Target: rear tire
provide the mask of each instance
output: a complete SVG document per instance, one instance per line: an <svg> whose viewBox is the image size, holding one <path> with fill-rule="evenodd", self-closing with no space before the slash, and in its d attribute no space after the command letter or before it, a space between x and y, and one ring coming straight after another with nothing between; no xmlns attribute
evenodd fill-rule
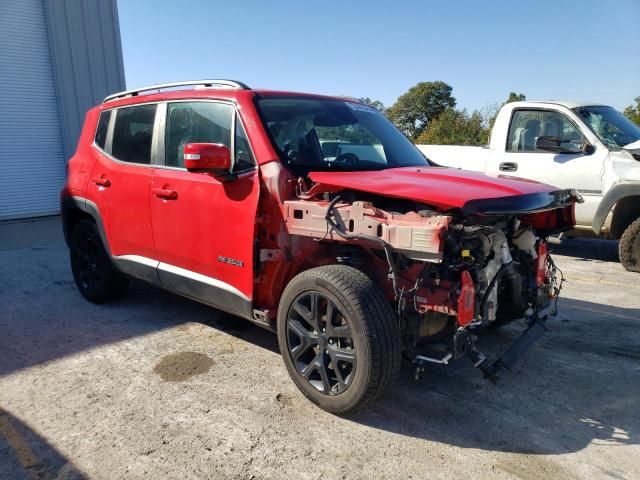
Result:
<svg viewBox="0 0 640 480"><path fill-rule="evenodd" d="M343 265L328 265L305 271L295 277L286 287L280 301L277 324L279 347L289 374L305 396L325 410L337 414L350 412L369 403L382 395L398 375L401 363L401 346L396 317L381 289L362 271Z"/></svg>
<svg viewBox="0 0 640 480"><path fill-rule="evenodd" d="M638 219L630 224L624 231L619 244L619 256L621 263L626 270L634 272L640 272L640 219Z"/></svg>
<svg viewBox="0 0 640 480"><path fill-rule="evenodd" d="M70 257L72 273L78 289L85 298L94 303L102 303L122 297L128 291L129 280L121 274L114 268L103 244L99 233L94 222L87 219L79 221L72 232L70 243Z"/></svg>

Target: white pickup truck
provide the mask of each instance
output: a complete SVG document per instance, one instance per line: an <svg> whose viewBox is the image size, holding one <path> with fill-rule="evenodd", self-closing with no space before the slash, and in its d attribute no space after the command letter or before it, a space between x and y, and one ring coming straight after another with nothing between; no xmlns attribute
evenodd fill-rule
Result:
<svg viewBox="0 0 640 480"><path fill-rule="evenodd" d="M489 145L481 147L433 145L418 145L421 151L433 162L439 165L483 172L495 176L512 176L534 180L559 187L576 189L585 200L576 206L576 234L596 235L605 238L620 239L619 253L621 262L627 270L640 272L640 128L610 106L586 103L525 101L505 104L499 112L492 130Z"/></svg>

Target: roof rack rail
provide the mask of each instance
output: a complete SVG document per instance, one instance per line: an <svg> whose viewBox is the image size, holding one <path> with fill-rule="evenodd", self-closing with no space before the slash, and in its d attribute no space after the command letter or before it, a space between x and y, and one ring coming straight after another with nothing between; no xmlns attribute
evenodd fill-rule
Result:
<svg viewBox="0 0 640 480"><path fill-rule="evenodd" d="M246 90L250 90L250 87L243 83L238 81L222 79L215 79L213 80L195 80L169 83L153 85L135 89L120 92L109 95L103 101L103 103L116 99L131 96L136 96L142 92L157 90L161 90L186 86L200 86L206 88L228 88Z"/></svg>

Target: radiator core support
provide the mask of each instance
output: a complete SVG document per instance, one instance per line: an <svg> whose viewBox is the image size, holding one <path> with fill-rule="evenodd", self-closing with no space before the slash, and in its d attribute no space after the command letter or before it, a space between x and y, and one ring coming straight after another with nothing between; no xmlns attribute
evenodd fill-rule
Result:
<svg viewBox="0 0 640 480"><path fill-rule="evenodd" d="M393 214L377 208L368 202L356 201L351 204L341 203L335 206L333 212L336 222L342 230L350 233L366 235L380 238L394 250L414 260L441 263L443 256L443 231L447 229L452 219L450 216L440 215L424 217L415 212L409 212L405 214ZM287 230L291 234L341 242L347 241L329 228L325 217L329 201L294 200L285 202Z"/></svg>

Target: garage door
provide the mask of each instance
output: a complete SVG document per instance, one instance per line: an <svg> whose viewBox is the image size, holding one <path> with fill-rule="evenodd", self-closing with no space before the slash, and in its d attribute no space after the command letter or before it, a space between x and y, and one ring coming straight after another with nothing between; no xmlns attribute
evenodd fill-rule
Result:
<svg viewBox="0 0 640 480"><path fill-rule="evenodd" d="M66 172L56 94L46 26L43 0L0 0L0 219L18 218L58 213L58 194L64 182Z"/></svg>

